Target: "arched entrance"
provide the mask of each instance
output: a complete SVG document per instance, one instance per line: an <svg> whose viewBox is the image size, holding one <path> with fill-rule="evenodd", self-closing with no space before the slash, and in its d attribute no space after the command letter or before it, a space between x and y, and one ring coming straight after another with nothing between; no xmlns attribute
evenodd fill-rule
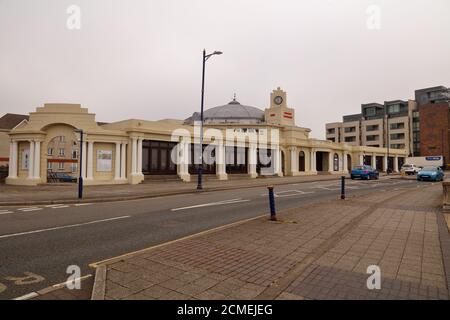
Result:
<svg viewBox="0 0 450 320"><path fill-rule="evenodd" d="M333 171L339 171L339 156L336 152L333 156Z"/></svg>
<svg viewBox="0 0 450 320"><path fill-rule="evenodd" d="M302 151L300 151L299 156L299 171L304 172L305 170L305 153Z"/></svg>

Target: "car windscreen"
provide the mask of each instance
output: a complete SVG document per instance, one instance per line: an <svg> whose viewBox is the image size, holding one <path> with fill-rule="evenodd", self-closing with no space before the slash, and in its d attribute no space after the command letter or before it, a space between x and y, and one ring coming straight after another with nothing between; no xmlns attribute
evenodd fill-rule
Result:
<svg viewBox="0 0 450 320"><path fill-rule="evenodd" d="M363 166L357 166L353 169L358 170L363 170L366 168Z"/></svg>
<svg viewBox="0 0 450 320"><path fill-rule="evenodd" d="M421 170L428 171L436 171L437 169L436 167L428 166L425 167Z"/></svg>

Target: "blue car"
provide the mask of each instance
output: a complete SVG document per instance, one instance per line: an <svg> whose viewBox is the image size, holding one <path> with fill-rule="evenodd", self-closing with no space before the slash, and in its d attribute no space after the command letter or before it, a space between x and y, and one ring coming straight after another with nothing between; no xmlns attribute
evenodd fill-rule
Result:
<svg viewBox="0 0 450 320"><path fill-rule="evenodd" d="M419 171L417 175L417 180L420 181L442 181L444 177L444 173L442 169L440 167L430 166L426 166Z"/></svg>
<svg viewBox="0 0 450 320"><path fill-rule="evenodd" d="M364 165L359 165L361 166L357 166L351 170L351 179L359 178L368 180L373 179L378 179L379 177L379 173L376 169L371 167L372 166Z"/></svg>

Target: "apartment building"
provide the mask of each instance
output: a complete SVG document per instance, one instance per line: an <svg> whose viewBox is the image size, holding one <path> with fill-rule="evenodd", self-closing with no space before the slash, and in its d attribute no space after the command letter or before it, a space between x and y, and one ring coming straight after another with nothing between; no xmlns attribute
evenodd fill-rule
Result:
<svg viewBox="0 0 450 320"><path fill-rule="evenodd" d="M381 147L395 149L406 149L409 155L413 153L413 141L411 132L413 111L417 109L417 104L412 100L407 101L400 100L386 101L384 104L376 103L361 104L361 113L357 114L349 115L343 117L343 122L326 123L326 139L336 142L343 142L351 145L360 146Z"/></svg>

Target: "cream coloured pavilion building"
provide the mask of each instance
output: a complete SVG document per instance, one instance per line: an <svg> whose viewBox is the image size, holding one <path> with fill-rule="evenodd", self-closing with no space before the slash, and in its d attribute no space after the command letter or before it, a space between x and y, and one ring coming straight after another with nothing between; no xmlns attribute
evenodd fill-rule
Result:
<svg viewBox="0 0 450 320"><path fill-rule="evenodd" d="M35 185L53 182L60 172L77 178L81 161L85 185L112 184L137 184L147 179L157 179L162 176L173 176L185 181L190 181L193 175L197 173L197 150L200 150L198 125L199 114L195 113L186 120L172 120L150 121L133 119L110 123L98 123L92 113L76 104L46 104L29 114L29 119L11 130L5 143L9 143L9 175L5 183L19 185ZM386 148L356 146L309 138L310 129L295 126L295 110L287 106L286 93L279 88L271 93L269 107L264 110L240 104L236 99L225 105L206 110L204 114L204 148L211 144L213 161L204 164L204 173L217 176L219 180L226 180L232 175L247 175L250 179L264 175L291 176L325 174L346 174L351 167L362 163L368 156L373 166L382 171L386 170L388 161L392 162L394 171L398 171L407 154L407 150L391 150L388 157ZM83 152L80 160L80 129L83 130Z"/></svg>

